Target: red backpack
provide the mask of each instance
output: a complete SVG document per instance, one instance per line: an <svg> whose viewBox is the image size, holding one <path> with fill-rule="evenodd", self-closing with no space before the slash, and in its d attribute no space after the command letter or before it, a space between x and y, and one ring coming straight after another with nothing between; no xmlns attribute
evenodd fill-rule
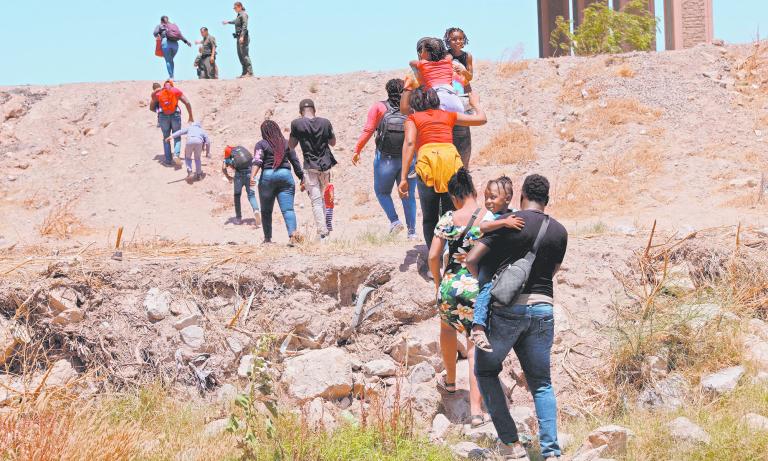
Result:
<svg viewBox="0 0 768 461"><path fill-rule="evenodd" d="M164 114L171 115L175 113L177 109L178 105L179 97L178 93L171 89L163 88L155 93L159 106Z"/></svg>

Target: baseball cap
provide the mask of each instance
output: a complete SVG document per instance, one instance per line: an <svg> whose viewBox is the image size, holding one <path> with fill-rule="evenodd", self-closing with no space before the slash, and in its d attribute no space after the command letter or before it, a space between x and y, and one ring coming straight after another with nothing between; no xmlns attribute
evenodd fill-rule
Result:
<svg viewBox="0 0 768 461"><path fill-rule="evenodd" d="M302 110L305 108L311 107L311 108L315 109L315 107L314 102L310 99L303 99L300 103L300 110Z"/></svg>
<svg viewBox="0 0 768 461"><path fill-rule="evenodd" d="M230 158L233 147L231 146L226 146L224 151L224 155L225 159Z"/></svg>

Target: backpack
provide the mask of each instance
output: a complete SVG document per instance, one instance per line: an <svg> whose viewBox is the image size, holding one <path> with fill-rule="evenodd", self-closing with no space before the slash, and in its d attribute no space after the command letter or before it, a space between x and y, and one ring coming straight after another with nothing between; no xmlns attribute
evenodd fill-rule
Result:
<svg viewBox="0 0 768 461"><path fill-rule="evenodd" d="M178 41L182 39L182 35L178 26L172 23L168 23L166 26L166 39L173 41Z"/></svg>
<svg viewBox="0 0 768 461"><path fill-rule="evenodd" d="M237 146L232 149L231 154L232 162L232 166L237 170L242 170L251 167L252 162L253 158L252 154L245 148L241 146Z"/></svg>
<svg viewBox="0 0 768 461"><path fill-rule="evenodd" d="M169 115L176 113L178 106L179 97L177 93L172 91L164 88L155 92L158 104L164 114Z"/></svg>
<svg viewBox="0 0 768 461"><path fill-rule="evenodd" d="M383 153L395 156L401 155L405 137L404 125L407 117L399 111L399 107L393 107L388 100L385 102L388 111L384 115L378 125L375 141L376 146L379 151Z"/></svg>

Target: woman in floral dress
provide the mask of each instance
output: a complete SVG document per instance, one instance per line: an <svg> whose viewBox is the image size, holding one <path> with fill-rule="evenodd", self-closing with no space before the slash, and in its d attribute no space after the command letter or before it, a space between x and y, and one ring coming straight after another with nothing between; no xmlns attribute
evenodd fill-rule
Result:
<svg viewBox="0 0 768 461"><path fill-rule="evenodd" d="M482 424L485 420L482 411L482 403L474 372L474 345L467 337L472 325L474 301L479 291L478 281L469 273L464 263L465 258L474 243L481 235L479 225L482 220L494 220L493 215L478 204L476 191L469 173L465 168L460 168L448 182L448 192L456 210L445 213L437 223L434 236L429 253L429 266L435 281L441 320L440 339L441 352L446 371L445 375L438 377L438 385L444 392L451 393L456 391L457 332L462 333L467 339L467 355L470 371L469 376L470 386L469 393L471 420L473 427ZM449 248L445 271L441 274L445 245Z"/></svg>

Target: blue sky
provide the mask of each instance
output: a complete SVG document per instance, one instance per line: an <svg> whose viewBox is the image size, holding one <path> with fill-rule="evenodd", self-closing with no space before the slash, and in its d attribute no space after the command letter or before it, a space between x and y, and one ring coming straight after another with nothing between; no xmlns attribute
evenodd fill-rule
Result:
<svg viewBox="0 0 768 461"><path fill-rule="evenodd" d="M536 0L445 0L439 3L404 1L336 0L252 1L244 0L244 4L251 15L252 45L251 54L258 75L290 75L402 68L414 55L415 41L425 35L442 35L446 27L459 25L468 33L471 42L467 49L480 59L498 60L510 55L532 58L538 55ZM223 19L233 19L232 2L225 0L132 0L128 1L42 0L29 4L16 0L0 0L3 4L0 16L0 30L7 48L0 85L65 83L70 82L128 80L160 80L166 75L163 60L153 56L154 42L151 33L161 15L167 14L191 41L199 38L198 27L207 26L220 44L219 65L223 79L239 75L240 68L231 34L233 27L220 25ZM768 35L768 0L714 0L715 36L730 42L749 42L756 36L758 28ZM193 63L198 49L182 46L176 61L178 79L196 78ZM663 14L663 0L656 0L658 17Z"/></svg>

